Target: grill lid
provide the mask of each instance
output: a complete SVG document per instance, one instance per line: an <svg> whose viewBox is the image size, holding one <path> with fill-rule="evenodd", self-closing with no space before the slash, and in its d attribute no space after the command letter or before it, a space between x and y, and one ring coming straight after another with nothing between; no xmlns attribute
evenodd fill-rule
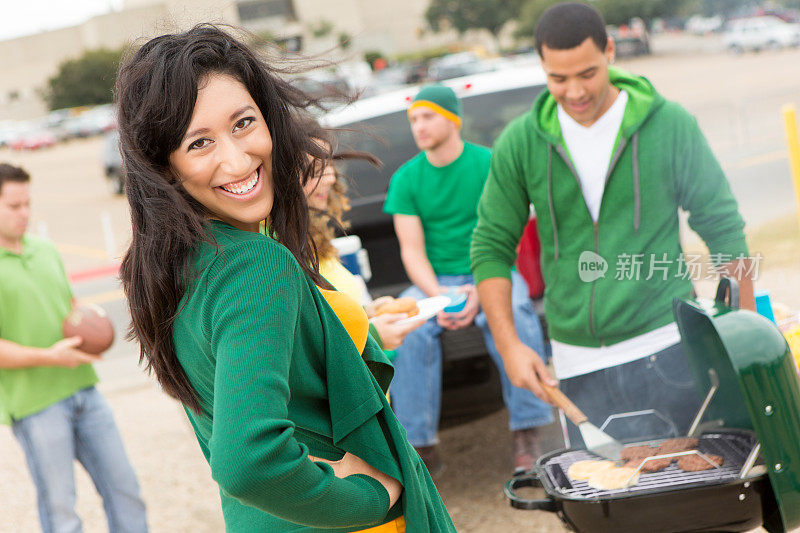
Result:
<svg viewBox="0 0 800 533"><path fill-rule="evenodd" d="M701 300L675 300L673 307L683 346L701 396L705 397L711 387L710 371L715 371L719 386L706 411L705 420L721 420L725 426L753 429L761 444L761 450L778 505L779 516L765 517L765 526L770 532L787 530L800 526L800 384L795 364L784 337L772 322L751 311L738 309L738 288L735 282L723 277L713 302Z"/></svg>

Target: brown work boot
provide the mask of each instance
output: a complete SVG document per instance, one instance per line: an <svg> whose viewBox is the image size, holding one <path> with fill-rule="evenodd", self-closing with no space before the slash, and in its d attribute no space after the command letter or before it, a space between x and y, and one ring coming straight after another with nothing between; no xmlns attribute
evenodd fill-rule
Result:
<svg viewBox="0 0 800 533"><path fill-rule="evenodd" d="M415 447L416 452L417 451L432 477L436 476L442 471L444 466L436 445Z"/></svg>
<svg viewBox="0 0 800 533"><path fill-rule="evenodd" d="M513 443L513 455L514 477L523 474L532 469L541 452L539 429L536 427L512 431Z"/></svg>

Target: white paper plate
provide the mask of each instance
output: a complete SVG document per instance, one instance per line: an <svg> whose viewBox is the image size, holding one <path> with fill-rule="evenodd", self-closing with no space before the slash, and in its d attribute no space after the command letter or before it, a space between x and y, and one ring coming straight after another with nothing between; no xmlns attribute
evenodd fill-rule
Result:
<svg viewBox="0 0 800 533"><path fill-rule="evenodd" d="M426 320L434 316L441 311L451 303L449 296L436 296L417 301L419 313L415 316L400 320L395 324L402 325L422 320Z"/></svg>

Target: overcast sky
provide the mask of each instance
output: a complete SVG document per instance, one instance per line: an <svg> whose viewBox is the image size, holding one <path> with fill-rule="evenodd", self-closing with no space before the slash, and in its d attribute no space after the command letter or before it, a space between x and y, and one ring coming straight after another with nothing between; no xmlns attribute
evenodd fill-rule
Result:
<svg viewBox="0 0 800 533"><path fill-rule="evenodd" d="M77 25L93 16L120 9L122 5L122 0L0 0L0 41L48 30Z"/></svg>

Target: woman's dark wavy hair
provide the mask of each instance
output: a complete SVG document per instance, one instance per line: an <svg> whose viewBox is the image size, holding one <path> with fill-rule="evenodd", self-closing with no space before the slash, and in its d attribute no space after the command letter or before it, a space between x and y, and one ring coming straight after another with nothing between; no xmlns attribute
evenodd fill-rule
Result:
<svg viewBox="0 0 800 533"><path fill-rule="evenodd" d="M189 195L169 165L169 155L178 148L190 122L199 89L207 75L220 73L232 76L245 86L263 114L273 141L272 168L274 200L271 212L264 214L269 234L288 248L304 271L320 286L330 287L319 274L315 250L309 234L308 210L302 187L312 170L306 154L324 160L332 157L313 139L326 138L328 134L303 117L303 110L320 103L281 78L288 69L268 64L246 45L216 26L203 24L183 33L159 36L144 44L120 68L116 88L121 149L125 171L125 188L131 211L132 241L122 262L121 277L132 319L129 337L140 342L140 363L146 360L146 370L154 373L165 391L196 412L201 409L198 397L176 356L172 330L179 304L191 281L190 253L198 243L209 240L206 229L208 214L203 206Z"/></svg>

